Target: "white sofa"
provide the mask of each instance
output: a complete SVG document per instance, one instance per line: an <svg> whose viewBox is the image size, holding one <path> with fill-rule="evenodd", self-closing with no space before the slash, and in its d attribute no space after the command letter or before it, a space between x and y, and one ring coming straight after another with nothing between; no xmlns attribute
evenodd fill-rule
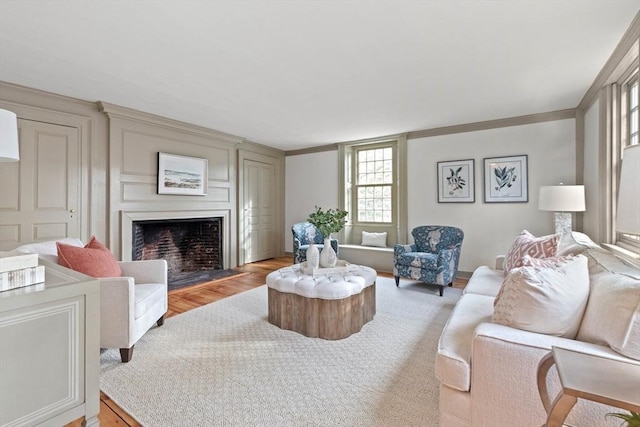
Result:
<svg viewBox="0 0 640 427"><path fill-rule="evenodd" d="M122 277L99 278L100 286L100 348L119 348L122 362L126 363L131 360L135 343L155 324L162 326L168 306L167 264L165 260L147 260L141 261L117 262L122 272ZM23 245L15 250L24 253L36 253L42 258L58 264L56 241L49 241ZM68 245L82 247L83 243L79 239L71 238L57 240Z"/></svg>
<svg viewBox="0 0 640 427"><path fill-rule="evenodd" d="M639 364L637 381L640 388L640 321L640 271L624 263L580 233L574 233L569 242L561 243L557 252L584 254L588 260L590 293L576 339L571 339L520 330L492 322L495 298L504 279L500 257L495 269L484 266L474 272L442 332L435 364L436 375L440 383L440 427L484 426L488 427L539 426L545 424L546 416L538 391L536 377L539 361L555 346L586 352ZM618 426L619 420L604 417L607 412L621 412L621 410L579 399L565 423L572 426ZM555 367L549 373L547 381L552 400L560 388Z"/></svg>

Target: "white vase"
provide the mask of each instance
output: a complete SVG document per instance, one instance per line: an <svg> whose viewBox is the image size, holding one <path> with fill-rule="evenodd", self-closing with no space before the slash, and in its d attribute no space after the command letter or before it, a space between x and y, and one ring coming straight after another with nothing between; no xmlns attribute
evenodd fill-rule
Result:
<svg viewBox="0 0 640 427"><path fill-rule="evenodd" d="M307 268L311 270L319 268L320 258L320 252L318 248L315 244L309 246L306 252L306 256Z"/></svg>
<svg viewBox="0 0 640 427"><path fill-rule="evenodd" d="M337 255L331 245L331 238L324 238L324 246L320 254L320 266L325 268L329 268L334 267L337 263Z"/></svg>

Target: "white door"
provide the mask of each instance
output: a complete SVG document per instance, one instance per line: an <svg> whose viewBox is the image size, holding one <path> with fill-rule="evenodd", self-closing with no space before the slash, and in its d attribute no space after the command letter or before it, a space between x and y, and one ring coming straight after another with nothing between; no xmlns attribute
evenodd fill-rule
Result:
<svg viewBox="0 0 640 427"><path fill-rule="evenodd" d="M276 207L275 180L275 169L274 165L253 160L245 159L243 163L244 227L244 238L240 248L244 251L244 262L248 263L276 257L275 222Z"/></svg>
<svg viewBox="0 0 640 427"><path fill-rule="evenodd" d="M80 178L81 166L79 130L77 128L19 119L19 162L0 163L0 249L6 250L25 243L69 237L80 237Z"/></svg>

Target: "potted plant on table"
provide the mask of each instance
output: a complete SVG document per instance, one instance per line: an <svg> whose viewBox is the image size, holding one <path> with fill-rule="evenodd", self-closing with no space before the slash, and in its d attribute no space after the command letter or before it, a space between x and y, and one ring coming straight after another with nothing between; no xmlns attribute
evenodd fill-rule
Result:
<svg viewBox="0 0 640 427"><path fill-rule="evenodd" d="M312 224L322 233L324 240L324 244L323 249L320 254L320 265L323 267L334 267L337 262L337 256L331 245L331 234L339 232L344 228L346 221L347 211L339 209L329 209L325 211L321 208L315 205L315 211L309 215L307 221Z"/></svg>

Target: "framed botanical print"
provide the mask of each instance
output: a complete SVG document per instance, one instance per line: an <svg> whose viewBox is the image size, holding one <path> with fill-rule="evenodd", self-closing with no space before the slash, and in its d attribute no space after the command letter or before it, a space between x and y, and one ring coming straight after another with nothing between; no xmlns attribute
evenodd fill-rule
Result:
<svg viewBox="0 0 640 427"><path fill-rule="evenodd" d="M528 159L527 155L519 155L515 156L484 158L484 199L485 203L501 203L528 202Z"/></svg>
<svg viewBox="0 0 640 427"><path fill-rule="evenodd" d="M438 203L471 203L475 202L475 184L474 159L467 160L445 161L437 163Z"/></svg>

